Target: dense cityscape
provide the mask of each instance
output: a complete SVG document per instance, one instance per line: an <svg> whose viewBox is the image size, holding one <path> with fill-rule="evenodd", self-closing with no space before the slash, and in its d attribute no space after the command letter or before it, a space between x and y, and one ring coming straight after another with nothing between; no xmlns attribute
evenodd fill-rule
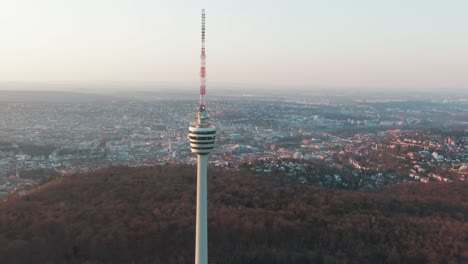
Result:
<svg viewBox="0 0 468 264"><path fill-rule="evenodd" d="M209 102L211 118L217 125L217 144L210 158L210 166L222 167L228 170L247 168L258 174L275 174L284 175L285 179L302 184L360 190L369 190L381 186L416 181L426 183L430 181L464 181L468 171L467 124L468 109L464 98L446 98L410 100L387 98L354 99L348 96L304 96L292 97L246 95L240 98L217 96ZM132 97L99 97L96 101L82 99L78 96L76 100L51 101L41 100L24 101L8 99L0 104L0 195L17 193L22 194L28 189L54 176L91 171L114 166L153 166L167 164L196 164L196 157L191 155L187 137L187 124L195 117L197 103L190 100L167 98L159 99Z"/></svg>

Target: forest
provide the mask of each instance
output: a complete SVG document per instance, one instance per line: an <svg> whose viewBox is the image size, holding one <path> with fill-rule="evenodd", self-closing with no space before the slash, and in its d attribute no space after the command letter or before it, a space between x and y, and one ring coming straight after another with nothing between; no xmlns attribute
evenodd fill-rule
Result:
<svg viewBox="0 0 468 264"><path fill-rule="evenodd" d="M232 171L210 168L208 189L209 223L209 263L440 263L468 263L468 184L463 182L423 184L419 183L401 184L366 192L305 186L281 180L282 177L253 175L249 170ZM21 196L14 197L0 204L0 263L194 263L196 168L188 165L165 165L153 167L137 168L116 167L93 172L53 178L48 183Z"/></svg>

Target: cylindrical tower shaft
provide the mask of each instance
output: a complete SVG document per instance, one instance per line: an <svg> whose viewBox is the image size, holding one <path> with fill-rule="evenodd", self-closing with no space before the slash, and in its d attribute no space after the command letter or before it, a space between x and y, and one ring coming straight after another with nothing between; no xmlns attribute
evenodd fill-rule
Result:
<svg viewBox="0 0 468 264"><path fill-rule="evenodd" d="M197 170L197 200L196 223L196 231L195 264L204 264L208 263L208 256L207 221L207 165L208 155L198 155Z"/></svg>

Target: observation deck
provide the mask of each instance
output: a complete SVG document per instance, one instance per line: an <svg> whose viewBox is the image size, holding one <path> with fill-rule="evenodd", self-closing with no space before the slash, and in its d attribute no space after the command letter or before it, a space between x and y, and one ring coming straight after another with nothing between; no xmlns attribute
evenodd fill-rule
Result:
<svg viewBox="0 0 468 264"><path fill-rule="evenodd" d="M189 129L189 134L188 136L192 152L201 155L206 155L210 153L213 149L215 144L216 130L215 126L209 122L209 118L204 108L201 108L198 113L197 117L197 121L190 124Z"/></svg>

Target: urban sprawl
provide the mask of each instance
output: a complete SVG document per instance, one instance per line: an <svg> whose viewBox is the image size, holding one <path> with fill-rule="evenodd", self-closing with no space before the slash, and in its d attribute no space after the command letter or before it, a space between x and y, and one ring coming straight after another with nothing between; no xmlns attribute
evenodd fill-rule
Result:
<svg viewBox="0 0 468 264"><path fill-rule="evenodd" d="M211 119L216 125L218 133L216 147L209 159L210 166L231 170L248 169L257 174L273 175L277 174L297 183L361 190L366 190L385 185L416 181L426 183L430 181L464 181L468 171L467 129L468 121L467 103L446 101L434 102L390 100L351 100L347 102L333 102L329 100L283 99L262 99L252 95L242 98L221 98L209 102ZM65 175L97 170L113 166L157 166L167 164L196 164L196 156L191 153L187 138L189 123L193 120L197 110L197 102L185 100L133 100L127 99L98 102L55 103L39 102L0 102L0 195L23 193L27 190L54 175Z"/></svg>

